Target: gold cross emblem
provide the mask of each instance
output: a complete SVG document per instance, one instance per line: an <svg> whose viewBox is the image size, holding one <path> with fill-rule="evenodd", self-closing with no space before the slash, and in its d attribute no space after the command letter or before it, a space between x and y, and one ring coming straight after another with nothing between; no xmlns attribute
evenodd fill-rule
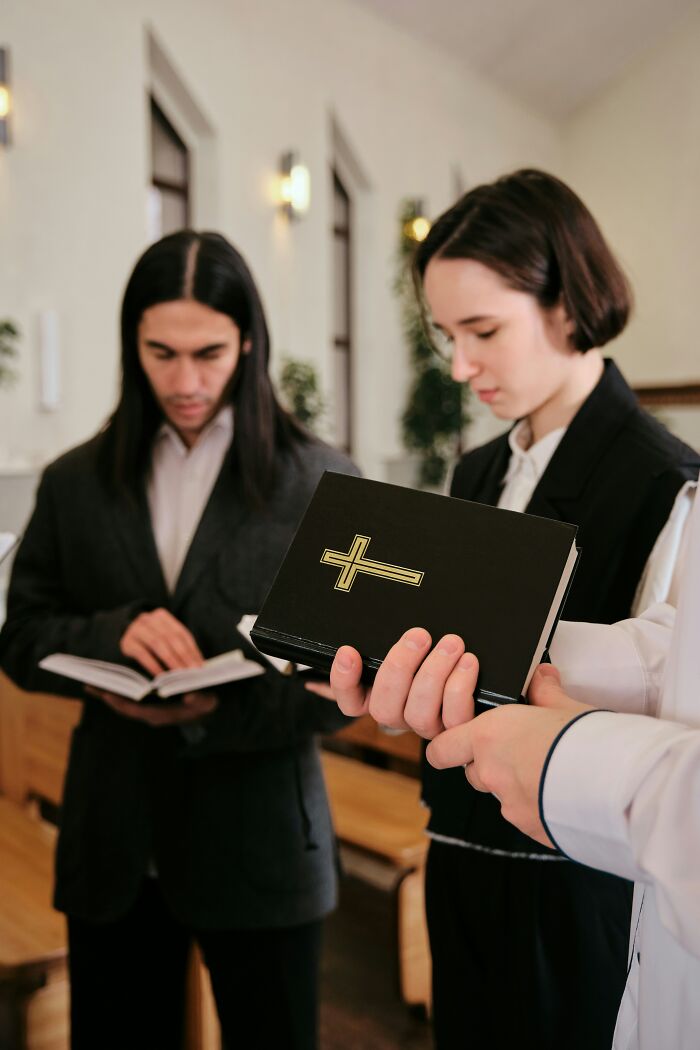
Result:
<svg viewBox="0 0 700 1050"><path fill-rule="evenodd" d="M320 563L340 567L341 571L333 589L349 592L357 575L362 573L413 586L420 586L424 576L423 572L366 558L365 555L371 539L369 536L355 535L348 553L325 549Z"/></svg>

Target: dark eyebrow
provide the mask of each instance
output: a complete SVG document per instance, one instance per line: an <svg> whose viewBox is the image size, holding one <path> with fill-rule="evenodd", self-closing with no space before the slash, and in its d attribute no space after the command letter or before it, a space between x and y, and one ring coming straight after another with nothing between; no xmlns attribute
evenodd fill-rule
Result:
<svg viewBox="0 0 700 1050"><path fill-rule="evenodd" d="M467 318L461 319L457 322L457 326L466 326L477 323L488 322L493 322L497 319L491 315L475 315ZM445 331L440 324L433 320L432 325L440 331Z"/></svg>
<svg viewBox="0 0 700 1050"><path fill-rule="evenodd" d="M150 347L150 348L162 350L171 353L175 353L179 352L166 344L153 340L146 340L146 346ZM199 355L216 350L225 348L226 344L222 342L220 343L211 344L193 351L191 352L195 355Z"/></svg>
<svg viewBox="0 0 700 1050"><path fill-rule="evenodd" d="M496 318L491 315L475 315L461 320L457 323L460 325L470 325L476 323L487 322L493 322Z"/></svg>

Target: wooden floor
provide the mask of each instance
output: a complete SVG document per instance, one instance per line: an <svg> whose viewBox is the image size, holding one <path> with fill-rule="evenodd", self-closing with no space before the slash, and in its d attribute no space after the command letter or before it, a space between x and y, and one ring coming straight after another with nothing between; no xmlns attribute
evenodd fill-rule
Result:
<svg viewBox="0 0 700 1050"><path fill-rule="evenodd" d="M345 876L341 883L341 906L326 922L322 973L321 1050L432 1050L429 1022L409 1010L399 999L396 953L391 911L387 893L355 878Z"/></svg>

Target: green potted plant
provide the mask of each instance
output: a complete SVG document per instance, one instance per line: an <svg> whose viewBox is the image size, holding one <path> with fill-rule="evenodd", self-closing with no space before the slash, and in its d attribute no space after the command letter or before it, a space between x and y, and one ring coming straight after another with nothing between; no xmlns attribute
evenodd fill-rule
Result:
<svg viewBox="0 0 700 1050"><path fill-rule="evenodd" d="M17 378L18 373L13 363L18 355L17 344L20 335L20 331L15 323L9 319L0 319L0 386L10 386Z"/></svg>
<svg viewBox="0 0 700 1050"><path fill-rule="evenodd" d="M279 385L283 401L290 412L309 430L315 431L326 410L326 406L321 391L316 369L311 363L294 359L286 356L282 361Z"/></svg>

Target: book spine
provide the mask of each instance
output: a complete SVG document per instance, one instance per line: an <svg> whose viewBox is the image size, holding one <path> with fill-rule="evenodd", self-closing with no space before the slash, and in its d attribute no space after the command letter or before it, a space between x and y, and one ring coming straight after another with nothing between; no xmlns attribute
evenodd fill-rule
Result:
<svg viewBox="0 0 700 1050"><path fill-rule="evenodd" d="M266 628L254 627L251 632L251 638L254 644L262 653L287 660L292 663L302 663L329 674L338 647L324 645L308 639L279 632ZM522 702L522 697L509 696L477 687L474 698L485 705L492 706ZM363 666L362 681L368 684L372 683L383 661L375 658L363 658Z"/></svg>

